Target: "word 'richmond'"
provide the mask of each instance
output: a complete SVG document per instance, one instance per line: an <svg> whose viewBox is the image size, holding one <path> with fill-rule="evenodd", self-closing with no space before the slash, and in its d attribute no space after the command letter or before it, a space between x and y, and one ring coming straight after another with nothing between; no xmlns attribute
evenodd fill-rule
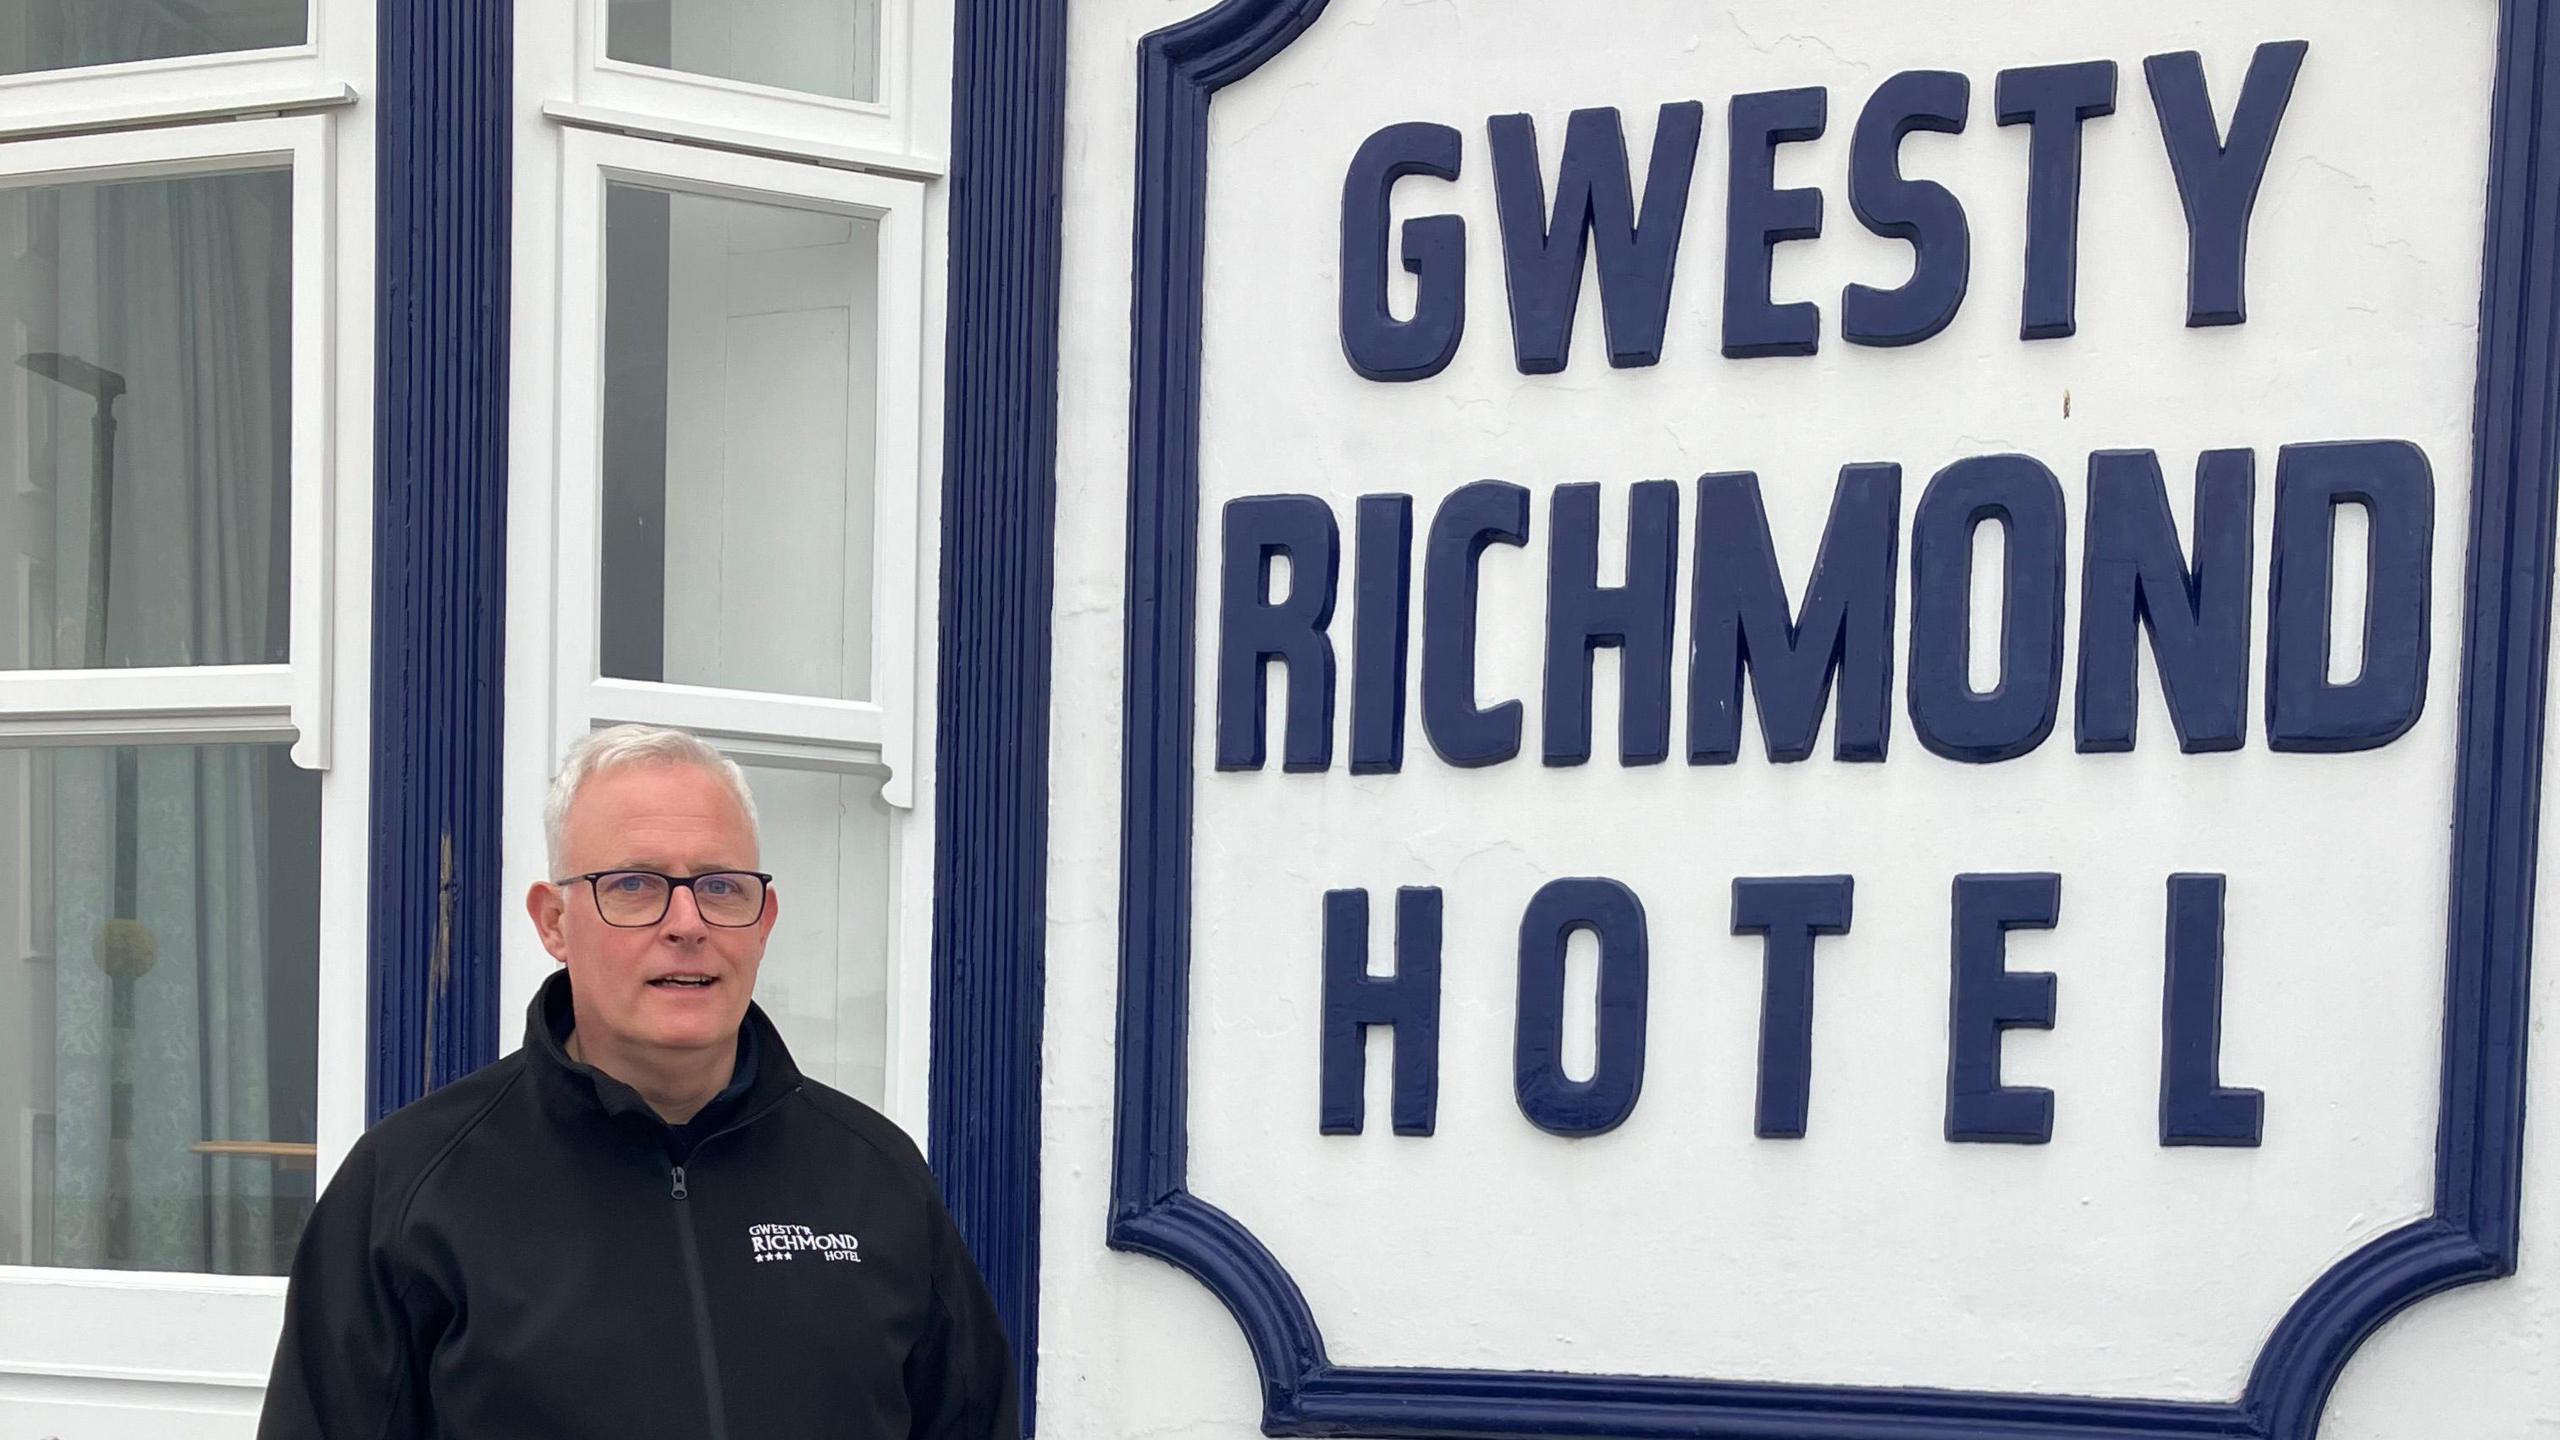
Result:
<svg viewBox="0 0 2560 1440"><path fill-rule="evenodd" d="M1349 769L1370 774L1401 770L1408 709L1443 762L1473 768L1511 761L1522 749L1524 702L1478 696L1479 625L1506 630L1520 617L1479 612L1479 579L1490 550L1530 543L1532 495L1516 483L1483 479L1441 499L1421 539L1420 705L1406 703L1414 558L1414 497L1385 493L1357 499L1355 553L1346 578L1334 505L1313 495L1255 495L1224 506L1215 687L1217 768L1254 771L1265 764L1269 677L1275 664L1287 673L1281 760L1289 772L1327 772L1334 762L1337 604L1349 583ZM1768 759L1794 762L1811 756L1828 709L1835 760L1881 763L1889 750L1903 528L1900 466L1860 463L1841 470L1817 558L1791 606L1755 474L1710 474L1697 481L1691 530L1686 755L1692 765L1732 764L1740 754L1746 677ZM2417 723L2427 687L2435 494L2427 456L2404 440L2290 444L2277 453L2267 579L2263 739L2275 751L2345 752L2386 746ZM2197 465L2190 546L2182 545L2155 453L2105 450L2090 456L2081 523L2074 742L2080 752L2123 752L2135 747L2138 632L2145 632L2181 751L2230 751L2245 745L2254 645L2256 462L2251 450L2206 451ZM2033 457L2009 454L1960 459L1934 475L1910 515L1906 714L1921 745L1949 760L1988 765L2026 755L2047 741L2063 699L2066 621L2066 496L2052 471ZM1546 765L1575 766L1591 758L1593 654L1619 650L1618 760L1631 766L1669 758L1683 487L1665 479L1630 487L1621 584L1600 584L1600 486L1559 484L1548 499L1541 749ZM1995 685L1973 685L1976 530L2000 524ZM2362 616L2338 616L2340 511L2364 517ZM2333 635L2361 634L2361 658L2333 666Z"/></svg>

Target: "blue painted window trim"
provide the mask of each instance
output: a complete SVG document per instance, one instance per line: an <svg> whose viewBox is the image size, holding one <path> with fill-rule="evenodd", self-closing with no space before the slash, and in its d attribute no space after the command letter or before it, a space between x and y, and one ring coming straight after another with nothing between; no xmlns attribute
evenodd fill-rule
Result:
<svg viewBox="0 0 2560 1440"><path fill-rule="evenodd" d="M380 0L378 19L376 354L368 982L368 1117L376 1120L440 1085L498 1057L499 922L512 909L502 892L501 833L513 110L512 0Z"/></svg>
<svg viewBox="0 0 2560 1440"><path fill-rule="evenodd" d="M1066 0L959 0L954 52L936 768L936 836L928 1151L952 1212L1003 1318L1016 1358L1024 1435L1034 1427L1038 1336L1040 1089L1045 951L1051 610L1055 544L1056 397L1065 81Z"/></svg>
<svg viewBox="0 0 2560 1440"><path fill-rule="evenodd" d="M1300 1287L1250 1230L1185 1188L1200 366L1209 107L1214 93L1274 57L1319 17L1325 0L1232 0L1141 42L1134 277L1118 1097L1109 1244L1184 1268L1226 1303L1247 1336L1263 1388L1263 1427L1269 1434L1486 1437L1564 1434L1776 1440L2125 1440L2142 1436L2309 1440L2335 1380L2359 1344L2395 1313L2449 1288L2510 1274L2517 1262L2529 957L2552 580L2554 477L2560 458L2560 0L2504 0L2498 46L2476 415L2468 597L2462 674L2435 1211L2370 1243L2323 1274L2279 1322L2236 1403L2193 1403L1593 1375L1334 1365Z"/></svg>

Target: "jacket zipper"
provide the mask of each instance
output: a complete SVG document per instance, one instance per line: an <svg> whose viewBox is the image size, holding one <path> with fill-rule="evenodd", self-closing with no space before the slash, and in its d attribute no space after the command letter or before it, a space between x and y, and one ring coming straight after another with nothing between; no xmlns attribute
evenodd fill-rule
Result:
<svg viewBox="0 0 2560 1440"><path fill-rule="evenodd" d="M690 1298L697 1353L709 1411L709 1440L727 1440L724 1398L712 1336L707 1287L700 1258L695 1226L688 1201L691 1193L686 1168L681 1164L670 1166L670 1194L680 1236L682 1256ZM694 1145L694 1153L712 1141L734 1133L768 1114L803 1087L795 1083L782 1095Z"/></svg>
<svg viewBox="0 0 2560 1440"><path fill-rule="evenodd" d="M726 1440L725 1405L713 1343L706 1287L689 1200L690 1191L684 1166L678 1165L670 1168L670 1192L681 1241L681 1251L691 1303L695 1342L705 1388L711 1440Z"/></svg>

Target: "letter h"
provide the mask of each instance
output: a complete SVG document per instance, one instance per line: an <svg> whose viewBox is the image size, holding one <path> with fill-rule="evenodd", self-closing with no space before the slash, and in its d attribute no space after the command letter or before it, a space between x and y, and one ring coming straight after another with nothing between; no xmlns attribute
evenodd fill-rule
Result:
<svg viewBox="0 0 2560 1440"><path fill-rule="evenodd" d="M1426 1136L1435 1132L1443 895L1438 887L1404 887L1396 895L1395 974L1382 977L1368 974L1369 894L1365 888L1327 891L1324 910L1320 1131L1325 1134L1363 1133L1367 1030L1374 1025L1394 1030L1393 1127L1396 1134Z"/></svg>

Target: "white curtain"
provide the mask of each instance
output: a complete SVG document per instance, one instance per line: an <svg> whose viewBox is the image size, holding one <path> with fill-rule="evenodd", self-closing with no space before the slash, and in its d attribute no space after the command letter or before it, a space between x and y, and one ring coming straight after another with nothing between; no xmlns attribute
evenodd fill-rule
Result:
<svg viewBox="0 0 2560 1440"><path fill-rule="evenodd" d="M270 1077L269 994L277 944L267 868L277 840L268 747L139 748L51 751L55 854L52 910L57 976L53 1265L263 1273L277 1263L277 1160L198 1154L199 1141L276 1139ZM59 458L50 470L64 490L111 496L113 531L102 641L108 665L234 663L282 658L288 393L290 183L281 171L59 188L53 237L62 303L53 347L123 377L111 465L100 467L89 444L92 398L49 381ZM100 505L64 494L55 610L98 626L85 546Z"/></svg>

